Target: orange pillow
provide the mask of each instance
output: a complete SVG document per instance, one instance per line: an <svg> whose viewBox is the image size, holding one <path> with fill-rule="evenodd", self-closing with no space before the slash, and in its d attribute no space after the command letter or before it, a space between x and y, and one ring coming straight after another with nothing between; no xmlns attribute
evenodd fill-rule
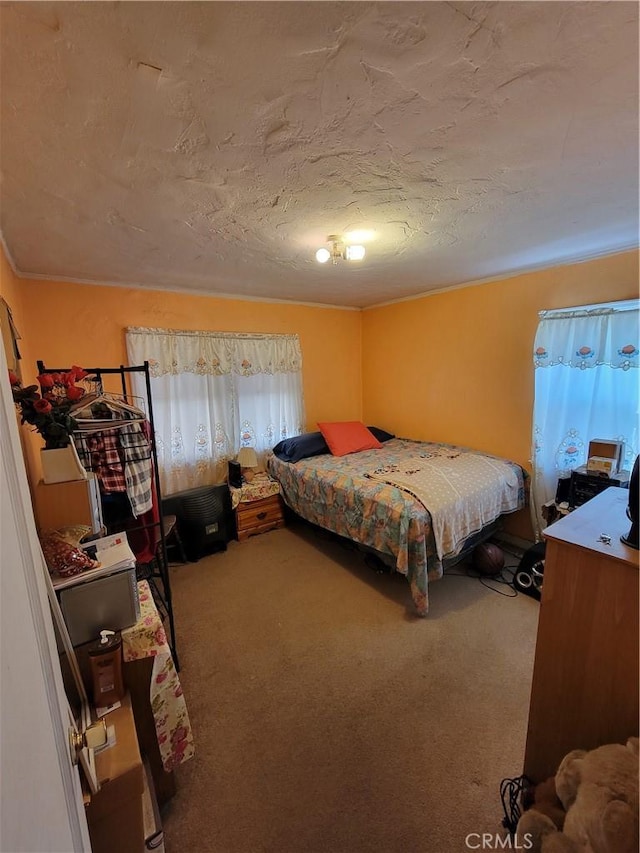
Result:
<svg viewBox="0 0 640 853"><path fill-rule="evenodd" d="M382 445L362 422L318 422L317 426L322 434L332 454L336 456L341 456L368 449L380 449Z"/></svg>

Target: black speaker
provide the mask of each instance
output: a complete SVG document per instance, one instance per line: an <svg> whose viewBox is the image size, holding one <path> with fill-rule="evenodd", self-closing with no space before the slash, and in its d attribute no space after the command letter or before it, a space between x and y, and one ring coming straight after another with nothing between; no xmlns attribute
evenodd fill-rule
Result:
<svg viewBox="0 0 640 853"><path fill-rule="evenodd" d="M514 575L513 582L514 588L518 591L531 596L539 600L541 596L544 569L544 565L546 546L546 542L539 542L534 545L525 552Z"/></svg>
<svg viewBox="0 0 640 853"><path fill-rule="evenodd" d="M242 476L240 463L233 461L229 461L228 466L228 481L230 486L240 488L242 485Z"/></svg>
<svg viewBox="0 0 640 853"><path fill-rule="evenodd" d="M569 503L571 494L571 475L563 476L558 479L555 500L555 504Z"/></svg>
<svg viewBox="0 0 640 853"><path fill-rule="evenodd" d="M627 516L631 522L631 526L629 532L625 535L621 536L621 541L627 545L637 550L639 549L639 465L640 456L636 456L629 483L629 489L630 491L628 505L626 512Z"/></svg>

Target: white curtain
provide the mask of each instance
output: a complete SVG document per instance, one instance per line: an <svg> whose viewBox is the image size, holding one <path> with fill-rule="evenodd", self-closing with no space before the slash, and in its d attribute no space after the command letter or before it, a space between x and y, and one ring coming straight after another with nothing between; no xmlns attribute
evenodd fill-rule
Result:
<svg viewBox="0 0 640 853"><path fill-rule="evenodd" d="M267 451L283 438L301 433L305 422L302 383L302 359L298 335L250 335L238 333L190 332L132 327L126 330L129 363L133 365L149 362L154 420L161 485L165 494L224 480L228 460L234 458L242 445L254 448L262 466ZM143 378L134 374L134 393L141 394Z"/></svg>
<svg viewBox="0 0 640 853"><path fill-rule="evenodd" d="M533 465L532 504L537 537L544 526L541 510L543 504L555 498L558 478L587 462L589 442L595 439L622 440L625 446L625 468L631 469L639 446L639 409L638 366L640 345L639 336L639 300L565 310L541 312L534 347L535 386L532 461Z"/></svg>

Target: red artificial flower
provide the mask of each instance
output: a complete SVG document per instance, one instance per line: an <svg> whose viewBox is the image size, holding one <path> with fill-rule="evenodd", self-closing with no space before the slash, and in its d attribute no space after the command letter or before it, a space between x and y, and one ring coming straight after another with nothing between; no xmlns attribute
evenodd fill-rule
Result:
<svg viewBox="0 0 640 853"><path fill-rule="evenodd" d="M67 398L72 401L76 401L82 398L85 392L84 389L78 387L74 385L67 388L66 393Z"/></svg>
<svg viewBox="0 0 640 853"><path fill-rule="evenodd" d="M53 387L54 381L51 374L40 374L37 378L41 388L44 389L49 389Z"/></svg>
<svg viewBox="0 0 640 853"><path fill-rule="evenodd" d="M20 384L20 380L16 374L13 371L9 370L8 373L11 386L19 385Z"/></svg>
<svg viewBox="0 0 640 853"><path fill-rule="evenodd" d="M47 414L51 412L52 408L51 404L48 400L42 399L36 399L33 404L34 409L40 414Z"/></svg>
<svg viewBox="0 0 640 853"><path fill-rule="evenodd" d="M70 372L75 376L75 381L81 380L88 376L88 372L83 369L83 368L76 365L73 365Z"/></svg>
<svg viewBox="0 0 640 853"><path fill-rule="evenodd" d="M51 377L51 378L54 384L61 384L62 379L60 373L52 373L48 375Z"/></svg>

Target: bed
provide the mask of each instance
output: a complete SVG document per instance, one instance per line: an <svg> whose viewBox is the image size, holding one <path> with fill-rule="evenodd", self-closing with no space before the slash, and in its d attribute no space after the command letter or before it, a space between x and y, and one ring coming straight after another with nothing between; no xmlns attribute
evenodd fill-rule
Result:
<svg viewBox="0 0 640 853"><path fill-rule="evenodd" d="M398 572L407 577L416 612L423 617L429 611L428 582L441 577L447 565L454 563L496 528L500 516L524 508L526 472L514 462L452 445L424 442L392 437L378 448L337 456L325 452L291 462L270 454L266 463L270 475L279 482L283 499L290 509L305 520L375 551Z"/></svg>

